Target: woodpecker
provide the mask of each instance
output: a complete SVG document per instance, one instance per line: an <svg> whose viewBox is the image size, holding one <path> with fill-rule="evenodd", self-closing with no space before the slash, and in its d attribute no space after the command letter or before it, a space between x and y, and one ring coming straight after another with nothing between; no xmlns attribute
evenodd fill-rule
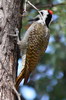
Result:
<svg viewBox="0 0 66 100"><path fill-rule="evenodd" d="M41 57L41 56L45 51L47 47L49 40L50 35L49 30L49 26L52 20L52 16L53 12L50 10L42 10L40 11L41 15L40 14L35 17L35 18L29 20L33 22L32 23L31 25L26 32L22 40L18 43L20 47L22 54L22 64L23 62L22 66L22 70L18 77L17 77L15 86L16 86L17 89L22 79L24 79L24 84L26 84L31 73L35 68L39 61Z"/></svg>

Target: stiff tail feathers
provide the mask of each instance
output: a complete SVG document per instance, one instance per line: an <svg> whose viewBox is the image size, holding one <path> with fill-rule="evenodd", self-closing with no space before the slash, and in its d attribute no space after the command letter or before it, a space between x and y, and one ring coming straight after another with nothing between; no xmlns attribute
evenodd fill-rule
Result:
<svg viewBox="0 0 66 100"><path fill-rule="evenodd" d="M22 57L22 68L23 68L16 80L16 84L15 85L16 89L18 89L19 85L22 80L23 78L24 80L24 84L26 84L28 80L30 73L29 69L27 68L29 68L27 63L26 65L25 63L26 59L26 55L24 54Z"/></svg>
<svg viewBox="0 0 66 100"><path fill-rule="evenodd" d="M16 89L18 89L19 85L23 78L24 80L24 85L27 84L28 79L30 74L29 70L27 70L23 69L19 75L16 80L16 84L15 85Z"/></svg>
<svg viewBox="0 0 66 100"><path fill-rule="evenodd" d="M16 83L15 86L17 90L18 88L20 83L24 77L25 71L25 70L24 68L16 79Z"/></svg>
<svg viewBox="0 0 66 100"><path fill-rule="evenodd" d="M24 85L27 84L28 80L28 79L30 75L29 69L26 68L26 71L24 79Z"/></svg>

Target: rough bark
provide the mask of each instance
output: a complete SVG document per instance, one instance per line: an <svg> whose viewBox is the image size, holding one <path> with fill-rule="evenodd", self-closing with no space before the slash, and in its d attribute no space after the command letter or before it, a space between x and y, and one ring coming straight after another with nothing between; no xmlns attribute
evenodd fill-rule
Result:
<svg viewBox="0 0 66 100"><path fill-rule="evenodd" d="M17 39L13 37L10 37L9 34L15 34L15 28L18 28L20 31L21 27L21 23L20 23L22 19L20 16L19 16L22 10L22 8L23 0L0 0L0 100L15 100L15 96L10 85L10 82L15 83L16 74L17 58L18 58L17 55Z"/></svg>

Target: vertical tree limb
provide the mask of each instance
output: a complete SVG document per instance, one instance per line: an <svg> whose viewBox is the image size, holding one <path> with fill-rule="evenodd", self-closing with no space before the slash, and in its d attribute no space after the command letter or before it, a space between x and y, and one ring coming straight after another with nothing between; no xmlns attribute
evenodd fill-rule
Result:
<svg viewBox="0 0 66 100"><path fill-rule="evenodd" d="M15 83L16 73L17 59L18 59L17 54L17 39L13 37L10 37L7 35L11 34L15 34L15 28L18 28L20 31L21 27L21 23L19 23L23 20L22 19L19 15L19 13L22 13L23 7L23 0L0 0L0 100L15 100L15 96L13 92L12 93L12 89L9 85L11 84L9 83Z"/></svg>

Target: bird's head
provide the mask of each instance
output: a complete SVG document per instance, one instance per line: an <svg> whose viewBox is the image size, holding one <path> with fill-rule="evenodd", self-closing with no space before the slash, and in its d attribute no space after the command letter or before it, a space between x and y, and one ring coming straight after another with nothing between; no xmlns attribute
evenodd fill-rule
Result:
<svg viewBox="0 0 66 100"><path fill-rule="evenodd" d="M52 17L53 11L49 10L41 10L40 12L42 16L42 18L44 22L47 26L48 28L49 26L49 25L52 21ZM41 20L41 17L38 19Z"/></svg>
<svg viewBox="0 0 66 100"><path fill-rule="evenodd" d="M37 21L38 23L42 23L46 25L48 28L49 26L49 25L52 21L52 17L53 11L49 10L43 10L39 11L41 14L40 16L40 14L35 17L36 18L29 20L32 21Z"/></svg>

